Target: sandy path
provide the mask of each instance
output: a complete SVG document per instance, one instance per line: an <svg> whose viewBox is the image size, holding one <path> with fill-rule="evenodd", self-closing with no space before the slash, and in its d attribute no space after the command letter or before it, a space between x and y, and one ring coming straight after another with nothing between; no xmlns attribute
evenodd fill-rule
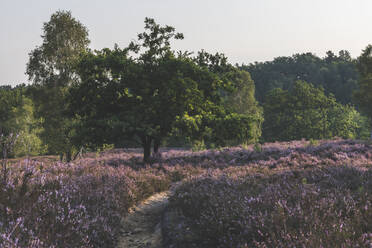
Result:
<svg viewBox="0 0 372 248"><path fill-rule="evenodd" d="M161 248L162 246L161 217L164 210L168 203L169 191L166 192L158 193L148 198L137 206L131 209L129 214L123 221L123 233L119 239L117 248Z"/></svg>

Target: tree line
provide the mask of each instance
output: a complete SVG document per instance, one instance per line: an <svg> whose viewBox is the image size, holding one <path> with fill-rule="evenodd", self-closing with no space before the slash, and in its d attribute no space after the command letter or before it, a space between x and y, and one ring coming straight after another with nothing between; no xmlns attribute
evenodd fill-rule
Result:
<svg viewBox="0 0 372 248"><path fill-rule="evenodd" d="M359 74L357 66L356 68L357 60L352 58L347 50L340 50L337 55L331 51L327 52L325 57L321 58L311 53L296 54L292 56L285 56L274 58L273 61L262 62L258 62L247 65L242 64L238 67L247 71L251 74L256 86L256 97L259 102L264 102L266 94L272 89L279 88L290 91L298 80L305 81L313 84L314 86L323 88L326 94L333 94L338 102L345 104L353 104L352 92L358 89Z"/></svg>
<svg viewBox="0 0 372 248"><path fill-rule="evenodd" d="M42 44L30 52L26 72L32 84L13 87L4 86L0 88L0 130L4 149L7 137L17 135L17 144L10 153L14 156L45 154L59 154L61 159L72 160L82 147L93 150L109 145L116 147L141 146L144 150L144 161L149 162L152 153L157 154L161 145L197 145L210 148L258 142L307 138L317 139L334 137L359 138L368 136L369 121L352 106L352 90L361 100L362 88L368 87L369 73L358 73L369 60L370 54L353 61L347 51L340 51L339 56L329 53L324 60L310 54L298 55L288 58L279 58L271 62L242 65L232 65L222 53L211 54L203 50L195 54L187 51L176 51L172 49L172 40L183 40L183 34L176 32L174 27L160 25L150 18L145 18L145 30L124 48L116 46L112 49L90 50L89 45L88 30L67 11L57 11L43 27ZM360 110L366 110L362 106L368 103L360 101Z"/></svg>

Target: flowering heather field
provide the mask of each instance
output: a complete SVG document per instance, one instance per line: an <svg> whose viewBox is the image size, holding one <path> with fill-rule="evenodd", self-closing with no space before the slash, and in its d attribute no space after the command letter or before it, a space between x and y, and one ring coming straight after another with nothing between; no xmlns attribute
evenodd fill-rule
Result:
<svg viewBox="0 0 372 248"><path fill-rule="evenodd" d="M266 144L261 147L238 147L198 152L170 149L162 151L162 158L154 159L152 166L142 166L140 149L119 149L97 155L91 154L85 158L69 164L36 160L23 160L11 164L6 184L1 183L0 198L0 247L114 247L121 228L120 222L130 207L154 193L168 189L173 182L184 180L172 198L170 208L182 214L187 224L178 226L188 228L193 237L193 244L187 247L325 247L351 247L368 247L372 231L371 210L372 172L369 168L372 163L372 145L353 141L334 140L321 142L315 147L305 141ZM170 247L182 247L176 235L170 242Z"/></svg>
<svg viewBox="0 0 372 248"><path fill-rule="evenodd" d="M180 211L186 219L185 231L194 238L188 242L173 239L171 247L372 247L372 170L366 171L350 167L328 167L328 168L308 170L295 170L278 173L252 173L238 172L231 176L223 172L214 172L184 184L178 188L177 192L171 199L171 207Z"/></svg>
<svg viewBox="0 0 372 248"><path fill-rule="evenodd" d="M9 171L7 185L1 184L0 199L0 247L114 247L120 228L121 217L125 216L129 208L139 201L157 192L168 189L172 181L179 180L190 173L197 173L195 169L177 166L169 167L165 166L162 170L147 167L134 169L128 166L111 167L98 163L94 164L91 159L68 164L58 163L47 165L37 162L24 161L11 167Z"/></svg>

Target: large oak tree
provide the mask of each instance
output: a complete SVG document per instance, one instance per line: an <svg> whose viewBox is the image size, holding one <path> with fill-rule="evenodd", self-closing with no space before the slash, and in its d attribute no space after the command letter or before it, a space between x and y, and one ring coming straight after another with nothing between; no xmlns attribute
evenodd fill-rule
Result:
<svg viewBox="0 0 372 248"><path fill-rule="evenodd" d="M108 143L120 144L122 139L137 140L144 149L144 162L150 159L152 143L156 153L162 139L168 137L176 127L184 135L203 137L204 130L213 130L216 134L216 141L234 137L243 140L251 134L246 130L251 128L250 123L262 119L245 116L258 104L250 98L255 95L248 91L253 90L249 76L227 63L226 58L221 54L211 55L201 51L195 59L188 53L176 52L171 49L171 39L183 39L183 34L176 33L174 28L169 26L161 26L152 19L146 17L145 24L145 32L139 34L137 42L131 42L127 48L121 49L116 46L113 50L105 49L100 51L88 52L82 57L78 66L78 73L82 81L71 88L70 109L72 114L81 121L80 136L79 141L92 147ZM239 96L247 99L241 99L242 104L252 102L252 106L241 108L237 112L239 101L235 101L230 97ZM229 101L233 105L229 108L224 107ZM239 90L245 94L238 94Z"/></svg>

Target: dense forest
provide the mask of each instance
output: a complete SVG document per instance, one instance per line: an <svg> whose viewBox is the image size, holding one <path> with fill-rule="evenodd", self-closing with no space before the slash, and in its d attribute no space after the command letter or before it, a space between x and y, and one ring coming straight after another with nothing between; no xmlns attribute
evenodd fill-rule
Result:
<svg viewBox="0 0 372 248"><path fill-rule="evenodd" d="M160 25L150 18L145 19L145 31L138 34L137 40L129 43L127 47L97 50L89 49L88 29L67 11L57 11L43 27L42 44L30 52L26 72L32 84L13 87L3 85L0 89L0 124L2 157L47 154L60 155L60 159L73 160L81 150L97 150L109 147L144 147L144 161L150 160L152 152L156 154L160 146L180 146L200 149L270 141L285 141L303 139L326 139L334 137L363 139L369 136L371 114L369 109L371 86L371 47L367 47L359 58L353 59L347 50L342 50L337 55L329 51L324 59L310 53L296 54L290 57L279 57L271 61L246 65L232 65L222 53L211 54L203 50L195 54L187 51L174 51L171 46L172 40L183 40L183 33L177 33L173 27Z"/></svg>

